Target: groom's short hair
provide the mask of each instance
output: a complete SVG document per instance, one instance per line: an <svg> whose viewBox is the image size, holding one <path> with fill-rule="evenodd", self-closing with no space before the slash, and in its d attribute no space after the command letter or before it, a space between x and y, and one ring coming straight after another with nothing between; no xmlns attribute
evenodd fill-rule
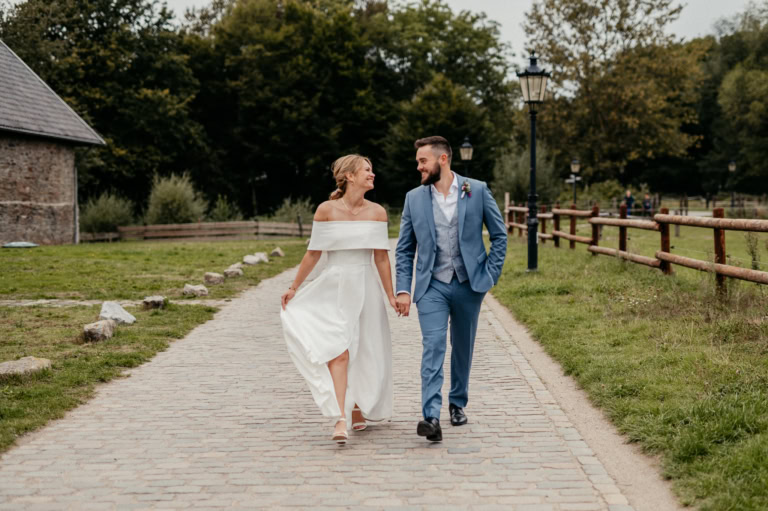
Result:
<svg viewBox="0 0 768 511"><path fill-rule="evenodd" d="M450 163L452 159L452 152L450 144L444 137L438 136L431 136L416 140L414 144L415 148L418 149L424 146L430 145L432 148L440 153L444 152L448 158L448 162Z"/></svg>

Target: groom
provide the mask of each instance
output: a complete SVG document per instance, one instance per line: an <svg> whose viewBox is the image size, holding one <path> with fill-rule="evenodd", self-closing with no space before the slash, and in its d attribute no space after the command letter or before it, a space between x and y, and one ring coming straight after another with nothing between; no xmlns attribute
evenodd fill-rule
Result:
<svg viewBox="0 0 768 511"><path fill-rule="evenodd" d="M443 440L439 420L442 401L443 365L446 348L446 335L450 318L452 351L451 358L449 408L452 425L459 426L468 423L463 410L468 400L469 376L480 308L485 293L499 280L506 252L507 231L498 207L485 183L460 176L451 170L452 150L447 140L439 135L415 141L416 157L422 185L406 194L396 252L396 283L398 307L401 314L408 317L411 302L414 256L418 253L412 302L417 304L422 337L423 352L421 367L423 420L418 423L417 434L435 442ZM486 254L483 238L483 223L490 234L491 251Z"/></svg>

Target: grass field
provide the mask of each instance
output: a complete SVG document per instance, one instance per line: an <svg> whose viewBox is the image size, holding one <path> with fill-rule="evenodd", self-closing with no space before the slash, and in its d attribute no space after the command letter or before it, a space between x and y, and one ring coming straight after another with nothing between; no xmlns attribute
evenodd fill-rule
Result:
<svg viewBox="0 0 768 511"><path fill-rule="evenodd" d="M306 249L305 241L297 239L283 239L272 241L163 242L129 242L36 247L32 249L0 249L0 299L31 299L50 298L115 300L120 299L142 300L147 295L161 294L173 299L183 299L181 292L185 283L202 284L205 272L222 272L231 264L242 261L243 256L257 252L270 252L278 245L287 253L285 258L271 258L269 263L244 268L245 276L227 280L224 284L208 287L211 299L229 298L266 277L298 264Z"/></svg>
<svg viewBox="0 0 768 511"><path fill-rule="evenodd" d="M676 275L667 277L658 270L604 256L591 256L584 247L555 249L551 243L539 246L539 273L526 273L527 249L516 237L511 239L504 274L492 293L528 327L532 334L579 384L625 435L648 452L661 456L665 476L671 478L681 501L704 510L768 510L768 302L768 287L730 280L728 298L722 303L715 290L714 276L675 266ZM712 250L712 230L683 228L680 238L673 238L674 253L705 260ZM658 245L659 233L631 230L630 251L652 256ZM727 233L727 248L732 260L748 267L750 260L743 234ZM618 229L606 227L601 245L617 247ZM768 259L764 234L759 248L764 261Z"/></svg>
<svg viewBox="0 0 768 511"><path fill-rule="evenodd" d="M210 319L217 309L198 305L185 305L179 293L184 283L201 283L206 271L221 271L247 254L259 251L271 251L277 244L286 252L286 258L271 258L269 263L244 267L244 275L217 286L209 286L212 298L232 297L242 290L297 264L306 250L304 240L204 243L200 242L152 243L141 242L43 247L27 250L0 249L0 299L42 298L95 299L125 299L140 300L149 294L164 294L173 300L165 310L144 311L137 308L127 308L138 319L134 325L118 327L114 338L98 343L82 342L82 325L98 320L100 306L54 307L0 307L0 362L32 355L52 360L52 369L27 377L10 377L0 380L0 452L9 448L19 436L41 427L89 398L97 385L119 376L124 369L140 365L168 346L173 340L182 338L196 326Z"/></svg>

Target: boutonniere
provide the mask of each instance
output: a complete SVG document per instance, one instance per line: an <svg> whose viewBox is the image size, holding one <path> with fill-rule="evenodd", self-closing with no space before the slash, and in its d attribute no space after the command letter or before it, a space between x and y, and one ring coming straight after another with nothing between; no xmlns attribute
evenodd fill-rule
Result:
<svg viewBox="0 0 768 511"><path fill-rule="evenodd" d="M471 187L469 181L464 181L461 188L462 193L461 198L464 198L465 194L471 198Z"/></svg>

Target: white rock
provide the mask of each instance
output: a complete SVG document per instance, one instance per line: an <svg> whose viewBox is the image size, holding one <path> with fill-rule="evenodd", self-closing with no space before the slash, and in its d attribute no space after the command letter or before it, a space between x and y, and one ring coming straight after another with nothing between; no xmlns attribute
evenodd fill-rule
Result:
<svg viewBox="0 0 768 511"><path fill-rule="evenodd" d="M0 363L0 378L12 375L21 375L31 373L50 368L52 362L48 359L31 356L27 356L17 360Z"/></svg>
<svg viewBox="0 0 768 511"><path fill-rule="evenodd" d="M84 335L86 340L99 341L108 339L112 337L117 324L114 320L110 319L105 320L101 320L84 326Z"/></svg>
<svg viewBox="0 0 768 511"><path fill-rule="evenodd" d="M269 262L269 259L266 253L264 252L256 252L258 253L254 253L253 256L261 260L262 262L267 263Z"/></svg>
<svg viewBox="0 0 768 511"><path fill-rule="evenodd" d="M286 255L280 247L276 247L270 254L271 257L283 257Z"/></svg>
<svg viewBox="0 0 768 511"><path fill-rule="evenodd" d="M242 269L244 263L238 262L229 266L228 269Z"/></svg>
<svg viewBox="0 0 768 511"><path fill-rule="evenodd" d="M224 271L224 273L225 277L229 278L241 276L244 274L243 270L238 268L228 268L228 269Z"/></svg>
<svg viewBox="0 0 768 511"><path fill-rule="evenodd" d="M183 294L189 296L207 296L209 293L207 288L203 285L195 285L185 284L183 291Z"/></svg>
<svg viewBox="0 0 768 511"><path fill-rule="evenodd" d="M221 274L212 272L206 272L204 276L204 280L206 284L210 284L213 285L223 283L225 279L225 276Z"/></svg>
<svg viewBox="0 0 768 511"><path fill-rule="evenodd" d="M118 324L133 324L136 320L136 318L125 310L119 303L112 301L103 302L99 318L103 320L112 319Z"/></svg>
<svg viewBox="0 0 768 511"><path fill-rule="evenodd" d="M265 261L263 258L252 255L246 255L243 259L243 263L247 265L254 265L259 264L263 262L267 262L269 261Z"/></svg>
<svg viewBox="0 0 768 511"><path fill-rule="evenodd" d="M147 309L164 308L166 304L166 297L157 295L152 295L154 296L149 296L144 298L143 303L144 308Z"/></svg>

